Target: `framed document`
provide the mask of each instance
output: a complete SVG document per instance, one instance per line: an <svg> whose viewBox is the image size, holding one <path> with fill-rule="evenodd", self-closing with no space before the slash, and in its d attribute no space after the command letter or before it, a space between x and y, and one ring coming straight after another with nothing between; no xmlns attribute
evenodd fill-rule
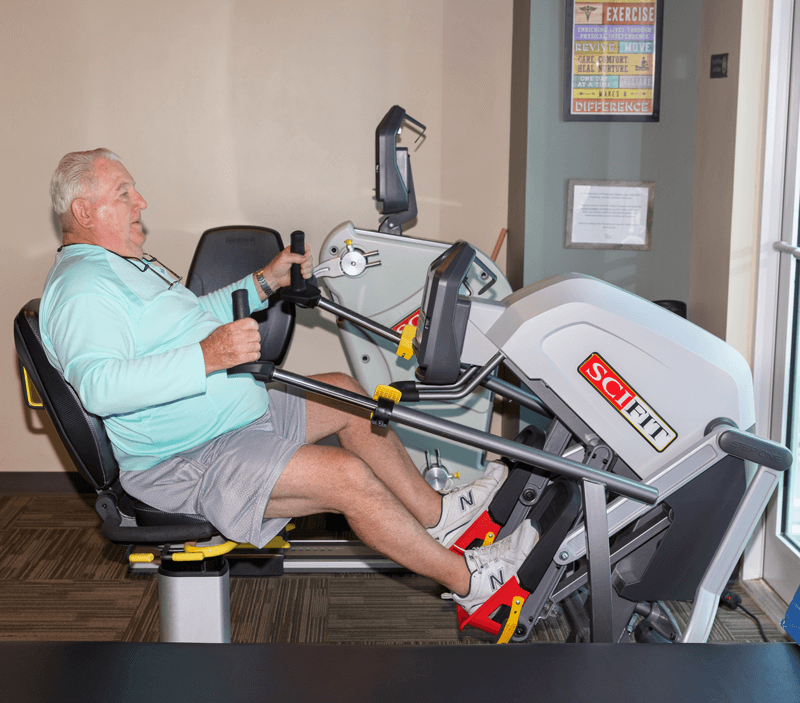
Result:
<svg viewBox="0 0 800 703"><path fill-rule="evenodd" d="M595 2L580 0L567 0L565 30L565 71L563 117L567 121L618 121L625 122L658 121L660 108L661 40L663 21L663 0L602 0Z"/></svg>
<svg viewBox="0 0 800 703"><path fill-rule="evenodd" d="M576 248L650 250L654 197L654 182L624 181L571 180L569 184L565 248Z"/></svg>

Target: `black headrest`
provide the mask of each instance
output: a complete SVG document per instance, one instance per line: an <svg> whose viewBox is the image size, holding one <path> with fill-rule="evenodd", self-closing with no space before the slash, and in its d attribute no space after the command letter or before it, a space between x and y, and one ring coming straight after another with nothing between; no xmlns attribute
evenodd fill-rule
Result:
<svg viewBox="0 0 800 703"><path fill-rule="evenodd" d="M42 344L38 321L39 299L34 299L25 305L16 317L14 323L14 335L16 348L21 364L26 370L42 400L46 410L78 470L98 491L111 486L118 479L119 469L101 419L85 410L75 392L59 371L52 366L47 358Z"/></svg>

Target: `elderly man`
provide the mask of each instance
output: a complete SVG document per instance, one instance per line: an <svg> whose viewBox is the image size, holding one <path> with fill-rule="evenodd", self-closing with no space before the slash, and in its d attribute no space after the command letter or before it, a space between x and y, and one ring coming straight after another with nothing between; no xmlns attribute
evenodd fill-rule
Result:
<svg viewBox="0 0 800 703"><path fill-rule="evenodd" d="M128 493L161 510L200 514L230 539L264 546L291 518L322 512L341 512L363 541L393 560L446 586L467 612L473 612L513 573L534 545L538 535L528 522L503 542L458 554L448 549L486 507L507 473L503 464L493 465L481 479L442 497L423 480L393 432L378 434L367 419L323 399L306 399L300 392L268 390L249 375L228 376L224 370L259 358L260 345L257 323L251 317L232 322L231 290L246 287L252 309L264 306L270 293L288 284L291 264L301 264L304 277L311 276L311 257L284 250L261 270L224 289L199 298L182 286L174 273L143 251L146 239L140 216L147 205L119 158L106 149L66 154L53 175L50 194L63 231L63 241L46 281L39 312L42 337L49 358L76 391L87 410L103 418L121 469L121 484ZM320 379L363 394L354 380L342 374L323 374ZM337 433L342 448L316 445L315 441Z"/></svg>

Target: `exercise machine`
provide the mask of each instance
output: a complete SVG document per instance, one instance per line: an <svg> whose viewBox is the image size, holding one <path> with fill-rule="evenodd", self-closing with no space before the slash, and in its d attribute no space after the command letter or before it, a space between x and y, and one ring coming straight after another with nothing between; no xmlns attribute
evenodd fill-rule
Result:
<svg viewBox="0 0 800 703"><path fill-rule="evenodd" d="M408 324L416 325L422 299L422 285L430 262L446 250L449 244L410 237L402 231L418 215L409 148L396 146L405 124L424 135L425 126L406 113L402 107L394 105L375 128L376 197L383 218L377 231L358 229L349 221L332 229L322 244L314 276L324 283L333 301L399 333ZM470 482L482 474L485 468L485 452L440 436L431 436L410 427L400 427L396 430L414 462L431 485L439 491ZM410 360L396 356L394 343L373 331L337 317L342 342L355 376L364 388L373 388L380 384L414 380L414 366ZM419 409L485 432L490 429L493 407L493 393L482 387L462 398L440 399L428 398L420 402ZM474 297L486 300L502 300L512 292L508 281L489 256L476 251L476 263L465 282Z"/></svg>
<svg viewBox="0 0 800 703"><path fill-rule="evenodd" d="M370 410L374 425L399 424L506 457L511 474L488 508L453 547L457 552L507 536L525 520L533 521L541 537L515 576L498 585L494 596L470 616L459 608L459 621L499 636L499 641L526 641L535 623L558 605L568 617L574 641L704 642L708 637L722 590L783 471L794 461L787 448L754 435L754 403L750 371L744 359L726 343L670 312L602 281L578 274L556 276L525 288L498 302L464 295L477 255L466 242L457 242L429 264L417 327L407 326L401 334L323 297L295 271L284 298L296 304L323 309L397 345L398 354L416 357L415 380L379 387L371 399L258 362L233 368L228 373L247 372L264 381L275 380ZM459 399L480 386L551 419L547 432L529 427L514 442L407 406L429 398ZM682 634L662 601L693 599L694 604L687 630ZM491 375L502 364L520 381L519 388ZM247 315L246 296L234 295L235 317ZM302 251L302 232L292 233L292 250Z"/></svg>
<svg viewBox="0 0 800 703"><path fill-rule="evenodd" d="M434 260L427 272L419 326L400 334L329 300L305 286L298 270L284 296L287 302L319 308L368 329L416 358L415 380L382 388L370 399L258 362L234 370L286 383L370 410L375 425L399 424L506 457L512 472L492 503L453 549L461 550L505 536L524 520L534 520L542 536L516 575L500 585L495 597L469 617L460 613L461 624L482 627L504 641L526 641L534 624L556 607L564 608L575 641L706 641L720 594L782 471L791 466L792 454L784 447L752 435L753 399L749 368L730 346L672 313L601 281L578 275L558 276L528 287L499 302L466 297L463 282L474 266L475 250L460 241ZM118 484L118 470L100 419L86 413L74 392L47 360L38 335L37 301L30 301L15 319L15 339L26 387L34 386L79 471L97 489L96 509L103 519L103 535L116 543L153 546L150 552L135 552L131 556L158 562L161 627L163 641L225 642L230 640L228 554L236 546L224 540L212 525L195 516L163 513L128 497ZM410 407L427 396L458 397L480 386L551 418L546 433L529 427L514 442ZM687 630L681 634L660 601L693 599L695 603ZM502 364L519 379L519 387L498 379L490 372ZM291 239L296 251L304 248L299 234Z"/></svg>

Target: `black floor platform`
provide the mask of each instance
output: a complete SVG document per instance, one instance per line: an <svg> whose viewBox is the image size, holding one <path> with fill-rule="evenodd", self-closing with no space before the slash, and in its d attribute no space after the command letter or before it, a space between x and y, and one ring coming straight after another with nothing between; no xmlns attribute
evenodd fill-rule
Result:
<svg viewBox="0 0 800 703"><path fill-rule="evenodd" d="M227 703L264 700L272 701L409 703L419 701L466 703L473 701L589 701L593 703L749 701L794 702L800 701L800 647L793 644L700 645L585 645L539 644L506 646L440 647L367 647L304 645L201 645L94 643L0 643L0 701L75 702L181 701Z"/></svg>

